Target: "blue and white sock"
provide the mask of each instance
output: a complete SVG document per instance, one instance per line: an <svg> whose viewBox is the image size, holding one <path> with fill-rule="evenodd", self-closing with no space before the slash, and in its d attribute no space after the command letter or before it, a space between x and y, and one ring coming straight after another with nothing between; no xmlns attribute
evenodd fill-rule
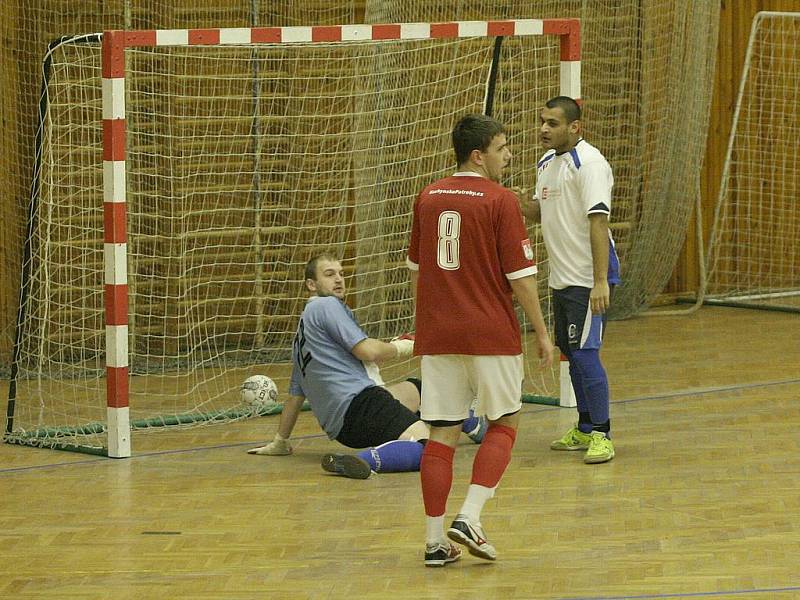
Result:
<svg viewBox="0 0 800 600"><path fill-rule="evenodd" d="M360 451L357 455L368 463L373 471L377 473L388 472L401 472L418 471L424 447L422 443L416 441L400 440L394 440L375 447Z"/></svg>
<svg viewBox="0 0 800 600"><path fill-rule="evenodd" d="M469 418L465 419L462 425L462 432L469 434L471 433L479 426L480 422L479 418L475 415L473 410L469 410Z"/></svg>

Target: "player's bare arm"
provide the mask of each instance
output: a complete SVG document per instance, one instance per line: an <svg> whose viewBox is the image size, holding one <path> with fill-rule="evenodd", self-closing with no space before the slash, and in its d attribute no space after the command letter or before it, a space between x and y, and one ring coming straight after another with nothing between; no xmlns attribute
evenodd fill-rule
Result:
<svg viewBox="0 0 800 600"><path fill-rule="evenodd" d="M604 214L589 214L590 239L593 263L594 285L590 294L590 304L592 312L596 314L603 314L610 307L610 290L607 277L608 271L609 249L608 216Z"/></svg>
<svg viewBox="0 0 800 600"><path fill-rule="evenodd" d="M305 398L301 396L290 396L284 403L283 409L281 413L278 429L278 433L287 440L290 437L302 408Z"/></svg>
<svg viewBox="0 0 800 600"><path fill-rule="evenodd" d="M374 362L379 364L384 361L397 358L402 358L410 356L413 352L413 347L414 343L413 339L402 336L389 342L385 342L372 338L366 338L354 346L351 351L354 356L363 362Z"/></svg>
<svg viewBox="0 0 800 600"><path fill-rule="evenodd" d="M549 336L541 309L538 293L538 285L535 276L528 276L517 279L509 280L513 292L524 311L535 331L539 349L540 364L541 368L550 368L553 362L554 346Z"/></svg>

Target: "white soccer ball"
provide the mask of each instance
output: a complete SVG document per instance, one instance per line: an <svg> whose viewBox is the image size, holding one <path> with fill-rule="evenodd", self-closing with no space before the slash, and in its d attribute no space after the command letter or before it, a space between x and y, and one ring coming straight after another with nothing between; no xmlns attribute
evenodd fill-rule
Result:
<svg viewBox="0 0 800 600"><path fill-rule="evenodd" d="M248 407L255 413L259 413L276 405L278 396L278 390L276 385L272 379L263 375L255 375L246 379L240 386L240 396L243 404Z"/></svg>

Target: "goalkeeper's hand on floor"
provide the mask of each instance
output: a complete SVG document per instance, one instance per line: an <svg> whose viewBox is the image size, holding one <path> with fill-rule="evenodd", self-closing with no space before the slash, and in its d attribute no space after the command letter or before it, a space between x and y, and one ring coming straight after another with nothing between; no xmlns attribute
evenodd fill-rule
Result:
<svg viewBox="0 0 800 600"><path fill-rule="evenodd" d="M248 450L249 454L261 455L280 456L292 454L293 449L288 439L283 437L278 433L276 433L273 441L266 445Z"/></svg>

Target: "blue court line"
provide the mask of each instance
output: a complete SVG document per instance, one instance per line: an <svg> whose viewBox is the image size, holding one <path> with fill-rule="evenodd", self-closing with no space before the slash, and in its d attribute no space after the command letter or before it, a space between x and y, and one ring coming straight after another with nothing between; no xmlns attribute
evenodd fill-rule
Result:
<svg viewBox="0 0 800 600"><path fill-rule="evenodd" d="M595 596L565 597L560 600L638 600L655 599L711 597L752 594L759 593L784 593L800 591L800 586L789 586L791 587L769 588L759 588L736 590L732 590L713 592L675 593L616 596Z"/></svg>
<svg viewBox="0 0 800 600"><path fill-rule="evenodd" d="M716 393L759 388L763 388L787 385L800 384L800 379L790 379L777 381L742 384L736 384L725 386L719 386L710 388L690 389L655 395L634 397L620 400L611 400L612 405L636 403L646 401L669 399L684 397L701 396ZM530 404L529 406L537 407L531 411L525 411L535 413L549 410L574 409L574 407L551 406Z"/></svg>
<svg viewBox="0 0 800 600"><path fill-rule="evenodd" d="M800 384L800 379L784 380L758 383L736 384L725 386L719 386L710 388L692 389L651 396L645 396L613 401L612 404L623 404L649 400L666 399L685 396L697 396L721 392L771 387L796 384Z"/></svg>
<svg viewBox="0 0 800 600"><path fill-rule="evenodd" d="M201 446L189 448L148 452L135 454L133 456L121 459L110 458L105 456L99 456L83 460L68 462L63 462L21 467L13 467L0 469L0 475L8 473L22 472L50 468L67 466L97 464L98 463L105 464L112 463L116 460L121 460L126 461L151 457L171 455L218 449L224 449L245 446L253 446L257 444L263 444L266 442L254 442L251 441L209 446ZM321 438L328 438L324 433L299 436L292 436L292 440L299 440ZM50 452L59 452L58 450L40 449Z"/></svg>
<svg viewBox="0 0 800 600"><path fill-rule="evenodd" d="M753 383L689 390L685 390L649 396L643 396L614 401L610 404L624 404L655 400L670 399L680 397L704 395L721 392L770 387L795 384L800 384L800 379L785 380L759 383ZM224 449L255 445L261 443L249 441L218 445L159 451L135 454L131 457L119 460L130 460L218 449ZM83 460L68 462L50 463L50 464L0 469L0 475L67 466L107 463L114 460L103 456L99 456ZM524 414L533 414L544 411L559 410L563 408L558 406L534 405L524 405L530 407L538 407L531 410L526 410ZM317 439L328 437L323 433L292 437L293 440ZM642 598L647 598L651 596L643 596Z"/></svg>

